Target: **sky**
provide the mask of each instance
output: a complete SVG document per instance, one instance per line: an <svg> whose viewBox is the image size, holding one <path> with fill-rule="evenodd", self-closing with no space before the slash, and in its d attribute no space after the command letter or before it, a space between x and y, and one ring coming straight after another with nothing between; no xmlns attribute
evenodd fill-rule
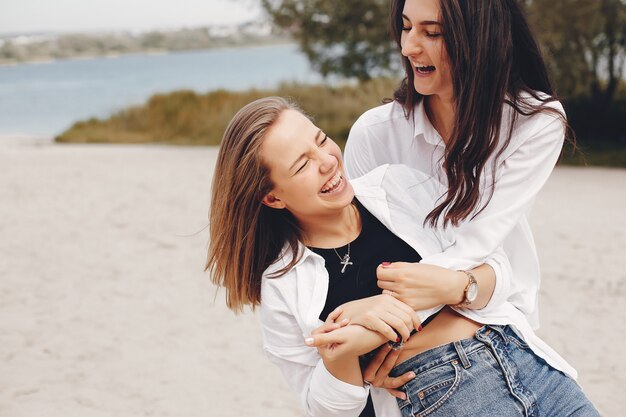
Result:
<svg viewBox="0 0 626 417"><path fill-rule="evenodd" d="M53 31L60 32L114 30L118 29L139 30L199 26L218 23L236 23L253 19L260 15L259 0L53 0L0 0L0 33Z"/></svg>

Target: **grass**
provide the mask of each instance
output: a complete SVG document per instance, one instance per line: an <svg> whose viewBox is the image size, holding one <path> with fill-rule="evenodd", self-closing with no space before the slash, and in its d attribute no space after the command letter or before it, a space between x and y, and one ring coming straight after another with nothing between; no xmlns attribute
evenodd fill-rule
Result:
<svg viewBox="0 0 626 417"><path fill-rule="evenodd" d="M294 99L315 121L331 137L341 143L345 142L352 124L364 111L382 103L383 98L389 98L398 81L389 79L378 79L359 84L335 86L284 84L273 90L251 90L243 92L234 92L219 90L200 95L192 91L179 91L166 94L157 94L150 98L146 104L125 109L104 120L94 118L76 123L54 140L63 143L146 143L153 142L186 145L219 145L224 131L232 116L244 105L258 98L275 95Z"/></svg>
<svg viewBox="0 0 626 417"><path fill-rule="evenodd" d="M251 90L240 92L221 90L213 91L206 94L198 94L192 91L181 91L154 95L143 105L127 108L106 119L91 119L78 122L54 139L61 143L163 143L181 145L219 145L224 131L232 116L244 105L258 98L275 95L293 99L312 117L317 125L324 128L325 132L343 147L352 124L366 110L382 103L383 99L389 99L398 84L398 80L386 79L375 79L367 82L336 86L292 84L284 84L273 90ZM586 139L579 141L579 151L575 153L565 151L560 163L567 165L590 165L626 167L626 143L610 142L594 142Z"/></svg>

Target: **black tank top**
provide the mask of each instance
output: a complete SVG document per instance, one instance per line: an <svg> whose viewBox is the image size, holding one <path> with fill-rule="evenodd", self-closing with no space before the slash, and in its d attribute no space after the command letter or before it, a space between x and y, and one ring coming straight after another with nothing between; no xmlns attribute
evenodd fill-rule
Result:
<svg viewBox="0 0 626 417"><path fill-rule="evenodd" d="M362 226L360 234L354 241L350 242L350 261L353 265L347 265L343 273L341 259L348 251L348 245L335 249L309 248L324 258L329 277L329 285L325 305L319 317L323 321L337 307L347 302L380 294L382 290L377 286L376 268L383 262L419 262L422 258L412 247L394 234L374 216L355 198L353 202L360 213ZM375 417L374 409L370 395L360 417Z"/></svg>
<svg viewBox="0 0 626 417"><path fill-rule="evenodd" d="M334 249L326 249L310 247L310 249L324 258L329 277L329 287L324 308L319 316L320 320L325 321L329 313L339 306L347 302L380 294L382 290L377 286L376 268L383 262L419 262L422 258L412 247L394 234L355 199L354 203L360 213L362 226L360 235L350 243L350 261L354 264L346 266L344 274L341 272L342 268L341 259L348 251L348 245Z"/></svg>

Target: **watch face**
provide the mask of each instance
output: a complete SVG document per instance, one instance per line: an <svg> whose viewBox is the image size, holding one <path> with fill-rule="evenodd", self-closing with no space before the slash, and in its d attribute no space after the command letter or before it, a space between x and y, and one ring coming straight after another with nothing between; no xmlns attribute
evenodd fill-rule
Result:
<svg viewBox="0 0 626 417"><path fill-rule="evenodd" d="M467 292L467 299L470 303L474 301L477 297L478 289L477 285L475 283L471 283L473 284L470 284L468 289Z"/></svg>

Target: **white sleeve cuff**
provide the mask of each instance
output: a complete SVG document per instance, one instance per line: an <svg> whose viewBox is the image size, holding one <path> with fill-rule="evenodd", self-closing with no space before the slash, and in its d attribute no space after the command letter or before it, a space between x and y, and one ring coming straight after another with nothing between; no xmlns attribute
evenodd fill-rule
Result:
<svg viewBox="0 0 626 417"><path fill-rule="evenodd" d="M321 358L313 372L307 404L310 415L327 415L358 416L365 406L369 391L369 387L356 386L340 380L333 376L326 368Z"/></svg>
<svg viewBox="0 0 626 417"><path fill-rule="evenodd" d="M512 276L512 272L510 269L510 264L506 263L503 265L491 257L484 262L493 268L495 275L495 286L491 297L488 303L482 310L486 310L492 308L497 307L507 300Z"/></svg>

